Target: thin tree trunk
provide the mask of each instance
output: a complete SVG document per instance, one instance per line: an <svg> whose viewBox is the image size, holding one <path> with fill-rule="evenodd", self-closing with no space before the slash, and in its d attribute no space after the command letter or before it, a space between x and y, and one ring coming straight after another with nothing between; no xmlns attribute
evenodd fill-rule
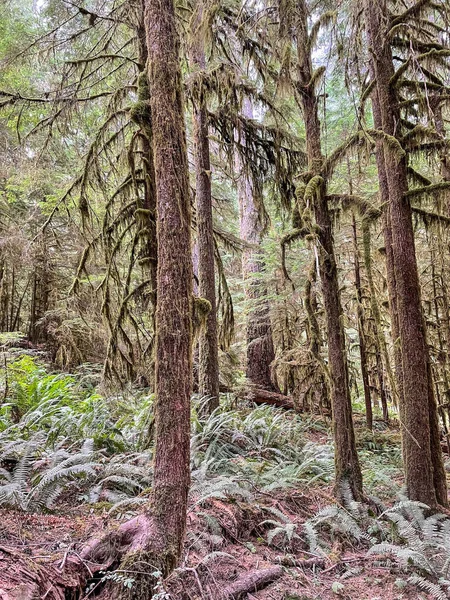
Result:
<svg viewBox="0 0 450 600"><path fill-rule="evenodd" d="M219 373L216 292L214 252L213 221L210 154L208 131L208 121L206 100L201 89L198 105L194 107L193 118L194 156L196 180L196 210L198 253L198 295L208 301L210 305L210 310L207 316L205 326L199 334L198 393L209 398L205 407L207 412L212 412L219 404ZM205 55L199 27L201 23L203 11L202 0L199 0L194 26L193 36L195 40L191 49L191 63L195 69L204 71L206 67Z"/></svg>
<svg viewBox="0 0 450 600"><path fill-rule="evenodd" d="M156 186L158 262L157 282L158 298L156 317L156 356L155 453L152 503L153 509L152 515L155 533L152 551L157 550L159 566L164 576L177 566L182 552L186 522L187 500L190 481L190 403L192 368L192 296L191 225L187 156L184 123L184 113L179 56L179 44L173 0L146 0L145 14L148 54L148 75L152 121L152 136Z"/></svg>
<svg viewBox="0 0 450 600"><path fill-rule="evenodd" d="M381 321L381 317L373 275L371 251L371 240L370 223L363 219L362 227L363 231L363 250L364 262L369 289L371 310L375 335L375 351L377 358L377 373L380 389L380 398L382 406L384 420L388 422L388 410L382 370L382 363L378 359L381 353L384 360L390 384L392 390L396 389L394 376L392 372L390 359L384 334Z"/></svg>
<svg viewBox="0 0 450 600"><path fill-rule="evenodd" d="M441 101L439 101L439 94L435 101L431 101L431 109L433 113L436 130L439 136L442 140L446 140L446 134ZM443 151L440 152L441 172L442 179L445 181L450 181L450 158L448 155L447 147L445 147ZM450 212L450 203L447 203L447 212Z"/></svg>
<svg viewBox="0 0 450 600"><path fill-rule="evenodd" d="M366 415L366 425L371 431L373 427L373 414L367 362L366 336L365 331L365 317L363 303L363 299L360 270L358 242L356 222L354 214L352 224L353 230L354 252L354 264L357 310L358 327L361 373L363 382L364 396Z"/></svg>
<svg viewBox="0 0 450 600"><path fill-rule="evenodd" d="M142 205L138 214L138 222L143 244L141 262L150 281L150 291L151 319L155 327L157 299L157 245L156 222L156 190L154 160L153 156L152 127L150 100L150 94L147 69L148 51L145 27L144 8L142 3L142 15L138 32L139 64L140 74L138 80L138 102L141 107L137 112L136 120L141 129L144 183L144 196Z"/></svg>
<svg viewBox="0 0 450 600"><path fill-rule="evenodd" d="M395 283L395 274L392 250L392 240L389 197L389 191L384 158L384 150L382 141L378 140L376 146L376 158L378 175L380 199L383 207L383 230L386 252L386 275L389 303L389 308L391 320L391 329L393 344L395 375L395 380L392 376L390 365L386 364L390 384L394 402L399 406L399 411L401 411L403 394L403 370L399 336L397 297L397 293ZM380 107L377 95L377 89L373 93L372 108L375 126L377 130L382 130L382 123ZM390 359L386 353L386 355L387 362Z"/></svg>
<svg viewBox="0 0 450 600"><path fill-rule="evenodd" d="M332 384L332 405L334 438L335 444L336 496L341 500L345 499L346 490L349 486L355 500L363 499L362 476L356 448L345 343L345 335L342 320L343 316L334 248L331 217L326 196L328 183L322 173L323 157L321 149L321 132L318 111L318 99L311 83L313 76L311 49L308 37L307 10L305 0L299 0L297 7L299 15L297 21L298 93L305 123L309 178L306 185L314 179L314 198L305 200L307 204L311 201L316 223L319 229L318 236L319 267L327 326L327 334L329 365Z"/></svg>
<svg viewBox="0 0 450 600"><path fill-rule="evenodd" d="M329 379L329 375L321 355L322 338L317 317L318 310L316 293L314 287L317 278L316 261L314 257L307 279L305 283L304 294L304 303L307 319L307 335L309 348L314 361L313 368L317 371L315 387L315 396L319 399L318 403L320 412L329 411L331 407L330 396L331 383ZM311 405L310 410L316 408Z"/></svg>

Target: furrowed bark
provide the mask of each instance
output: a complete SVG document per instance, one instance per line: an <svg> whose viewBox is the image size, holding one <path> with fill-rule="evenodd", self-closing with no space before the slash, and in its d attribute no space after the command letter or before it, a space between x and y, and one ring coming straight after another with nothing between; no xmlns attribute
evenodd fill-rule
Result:
<svg viewBox="0 0 450 600"><path fill-rule="evenodd" d="M392 238L392 254L394 271L400 344L403 374L403 409L400 413L403 427L403 448L405 463L405 477L409 497L434 507L438 504L448 505L445 478L440 446L436 406L429 368L429 355L422 309L411 211L411 207L405 194L408 190L406 159L384 142L383 154L389 197L390 230ZM395 89L391 83L394 73L391 48L385 26L388 21L386 0L366 0L366 11L373 70L376 82L376 93L373 98L378 104L382 130L385 135L395 138L400 117Z"/></svg>

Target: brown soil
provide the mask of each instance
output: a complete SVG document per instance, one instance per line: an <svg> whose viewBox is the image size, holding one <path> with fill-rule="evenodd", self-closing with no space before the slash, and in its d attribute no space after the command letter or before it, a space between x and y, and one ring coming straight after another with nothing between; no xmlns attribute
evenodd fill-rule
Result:
<svg viewBox="0 0 450 600"><path fill-rule="evenodd" d="M335 600L339 598L349 600L412 600L418 598L418 590L410 587L399 588L395 581L406 577L387 568L375 567L373 563L365 560L365 549L335 541L331 552L321 565L317 563L298 540L289 546L269 547L266 540L268 527L262 521L275 517L267 509L272 507L281 511L299 525L316 512L332 502L331 488L317 488L310 490L296 490L273 496L263 495L251 504L241 502L210 499L200 507L191 507L188 517L188 528L183 565L167 580L166 587L172 600L222 600L225 588L244 575L283 565L283 575L262 589L241 596L249 600ZM85 567L82 577L74 567L87 540L100 536L109 528L117 527L121 522L110 518L104 508L73 508L66 505L60 507L61 516L51 515L34 515L4 510L0 510L0 600L64 599L64 586L71 591L70 599L87 597L79 588L79 581L90 579ZM100 597L93 592L90 597L104 598L99 585ZM209 523L214 522L216 529L213 535ZM342 589L332 588L336 582L342 584ZM83 565L78 561L77 568L83 570Z"/></svg>

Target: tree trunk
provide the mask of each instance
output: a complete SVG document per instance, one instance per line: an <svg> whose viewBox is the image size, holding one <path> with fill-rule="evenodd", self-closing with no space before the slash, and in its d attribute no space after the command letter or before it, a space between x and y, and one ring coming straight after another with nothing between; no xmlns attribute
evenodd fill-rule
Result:
<svg viewBox="0 0 450 600"><path fill-rule="evenodd" d="M395 282L395 274L392 250L392 240L389 199L389 191L384 158L384 150L382 141L378 140L376 146L376 157L381 205L383 206L383 231L386 253L386 274L391 324L391 331L393 343L395 374L395 379L393 378L389 362L386 363L394 404L398 404L400 412L402 408L403 388L403 370L399 336L397 297ZM372 97L372 108L375 126L377 130L382 130L381 112L376 89ZM367 249L369 260L370 258L370 242ZM375 295L371 289L371 295L376 304ZM389 357L386 352L386 360L389 361ZM372 68L372 75L375 79L375 75ZM375 323L379 330L379 324Z"/></svg>
<svg viewBox="0 0 450 600"><path fill-rule="evenodd" d="M386 393L384 385L383 366L380 356L380 353L384 360L392 392L395 394L396 386L394 376L392 372L390 360L381 320L381 316L377 297L377 293L373 276L371 249L371 240L370 223L363 218L362 226L363 234L363 250L364 262L369 289L371 310L373 321L375 351L377 364L377 375L380 392L380 397L384 420L388 422L388 411Z"/></svg>
<svg viewBox="0 0 450 600"><path fill-rule="evenodd" d="M204 409L209 413L219 406L219 374L216 294L214 252L213 221L211 181L210 151L208 133L208 122L206 100L201 89L200 97L193 111L193 128L196 189L196 211L198 254L198 295L209 302L210 308L205 325L199 335L198 390L200 395L209 397ZM193 67L197 70L204 71L206 67L205 55L199 27L201 23L203 10L202 0L199 0L194 26L193 37L196 41L192 45L190 59Z"/></svg>
<svg viewBox="0 0 450 600"><path fill-rule="evenodd" d="M110 591L109 597L145 600L152 597L155 586L155 571L165 577L178 565L182 552L186 527L188 494L190 483L190 399L192 384L192 316L193 312L190 195L178 37L173 0L145 0L145 25L148 53L148 80L150 95L153 158L155 177L157 228L157 291L155 374L156 401L155 406L155 436L154 469L151 508L100 538L91 540L80 554L82 565L88 560L93 572L104 571L119 564L121 569L132 572L135 580L130 590L120 585Z"/></svg>
<svg viewBox="0 0 450 600"><path fill-rule="evenodd" d="M269 391L279 392L278 387L271 376L271 364L274 360L275 356L270 315L270 307L267 297L267 291L261 280L264 269L264 261L260 247L265 227L259 204L263 200L258 197L259 193L245 165L240 164L240 174L238 185L239 213L240 217L240 235L243 240L254 247L244 248L242 258L242 272L245 289L245 295L251 306L247 318L247 362L246 375L250 382ZM253 111L250 99L245 99L243 113L246 118L253 118Z"/></svg>
<svg viewBox="0 0 450 600"><path fill-rule="evenodd" d="M360 270L358 242L356 222L355 216L353 214L352 228L353 226L354 254L354 265L356 293L358 328L361 372L363 383L364 397L366 413L366 424L368 429L373 430L373 414L369 379L366 343L365 322L365 317L363 303L363 299Z"/></svg>
<svg viewBox="0 0 450 600"><path fill-rule="evenodd" d="M384 162L389 194L390 218L390 229L392 237L392 254L394 266L398 319L403 372L403 438L406 483L409 497L434 507L437 502L446 505L447 501L442 479L445 475L439 442L436 408L433 390L429 380L428 350L422 311L410 202L404 197L408 188L405 156L399 157L386 142L384 148ZM394 73L391 48L384 24L388 22L388 14L385 0L367 0L366 4L368 29L377 94L374 98L378 102L383 133L387 136L395 137L400 117L395 90L390 83Z"/></svg>
<svg viewBox="0 0 450 600"><path fill-rule="evenodd" d="M143 202L138 211L137 220L139 226L142 246L140 262L150 282L150 291L149 296L151 308L151 319L155 327L157 299L157 245L156 222L156 190L154 160L153 156L152 127L150 100L150 94L147 69L148 52L144 18L144 8L142 5L142 16L138 30L139 66L140 72L138 80L138 103L142 108L135 112L135 119L141 130L141 139L143 162L144 190Z"/></svg>
<svg viewBox="0 0 450 600"><path fill-rule="evenodd" d="M181 555L186 524L187 499L190 482L190 403L192 368L192 298L191 223L188 172L179 53L179 41L176 29L173 0L146 0L145 14L148 54L148 74L152 120L152 136L156 186L158 263L157 279L158 299L156 315L156 383L155 432L156 438L152 504L152 515L154 530L152 552L164 576L176 566Z"/></svg>
<svg viewBox="0 0 450 600"><path fill-rule="evenodd" d="M300 0L296 7L299 14L296 27L298 67L298 95L303 113L306 131L306 145L308 161L308 173L305 183L315 188L309 193L312 197L305 198L305 210L311 202L318 231L318 239L319 267L327 326L328 353L330 373L332 382L332 404L336 479L335 492L339 500L344 500L348 487L357 501L363 499L362 476L356 449L345 342L345 335L342 320L343 316L334 248L331 217L326 196L327 182L321 170L324 161L321 149L321 132L318 111L318 100L314 88L310 83L313 78L313 72L310 41L308 37L307 10L305 0Z"/></svg>
<svg viewBox="0 0 450 600"><path fill-rule="evenodd" d="M305 283L304 294L304 303L307 319L307 323L306 332L308 341L309 349L313 358L313 363L312 367L316 373L314 385L316 399L318 396L318 402L320 413L329 412L331 407L330 396L330 392L331 384L328 371L321 356L322 337L317 317L318 309L316 293L314 289L314 285L317 279L317 272L315 256ZM316 406L309 406L311 412Z"/></svg>

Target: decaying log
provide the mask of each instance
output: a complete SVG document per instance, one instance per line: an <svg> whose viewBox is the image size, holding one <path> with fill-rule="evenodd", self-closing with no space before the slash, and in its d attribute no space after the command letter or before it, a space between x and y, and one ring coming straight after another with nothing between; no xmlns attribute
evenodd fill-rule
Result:
<svg viewBox="0 0 450 600"><path fill-rule="evenodd" d="M321 569L325 569L325 559L317 557L309 558L311 559L298 560L294 557L287 556L279 557L279 561L283 566L290 567L295 567L307 569L311 569L317 567Z"/></svg>
<svg viewBox="0 0 450 600"><path fill-rule="evenodd" d="M242 391L242 397L259 405L265 404L289 410L294 410L294 403L290 398L282 394L270 391L257 387L249 387Z"/></svg>
<svg viewBox="0 0 450 600"><path fill-rule="evenodd" d="M223 600L240 600L246 594L258 591L281 577L283 573L283 569L281 566L277 566L261 570L248 572L242 575L234 582L228 586L223 591Z"/></svg>
<svg viewBox="0 0 450 600"><path fill-rule="evenodd" d="M248 386L237 389L231 389L226 386L222 385L220 387L220 392L233 394L239 398L245 400L247 400L259 405L265 404L289 410L294 410L295 408L294 403L291 398L280 393L275 392L256 386Z"/></svg>

